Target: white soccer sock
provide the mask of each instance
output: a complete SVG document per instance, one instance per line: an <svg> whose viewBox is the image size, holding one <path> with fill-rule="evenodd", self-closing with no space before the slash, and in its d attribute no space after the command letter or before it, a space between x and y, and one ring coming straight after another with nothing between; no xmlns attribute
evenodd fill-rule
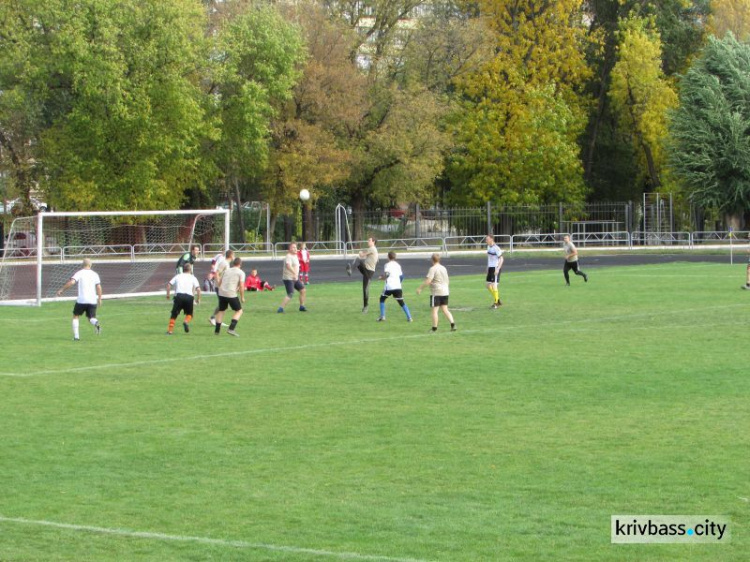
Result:
<svg viewBox="0 0 750 562"><path fill-rule="evenodd" d="M93 326L96 326L98 324L98 320L95 318L90 318L89 321Z"/></svg>
<svg viewBox="0 0 750 562"><path fill-rule="evenodd" d="M73 332L74 334L74 338L78 339L79 337L79 321L76 317L72 321Z"/></svg>

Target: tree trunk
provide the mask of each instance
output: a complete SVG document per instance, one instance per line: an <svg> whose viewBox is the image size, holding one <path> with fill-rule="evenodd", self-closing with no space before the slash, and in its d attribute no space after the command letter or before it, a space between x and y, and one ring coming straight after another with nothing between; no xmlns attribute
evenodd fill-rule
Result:
<svg viewBox="0 0 750 562"><path fill-rule="evenodd" d="M234 193L237 211L238 222L239 230L239 240L242 244L246 242L245 226L243 212L241 196L239 186L239 182L236 177L233 179L234 189Z"/></svg>
<svg viewBox="0 0 750 562"><path fill-rule="evenodd" d="M641 143L647 162L648 170L652 188L655 192L661 184L658 172L654 161L653 154L650 148L646 143L642 141Z"/></svg>
<svg viewBox="0 0 750 562"><path fill-rule="evenodd" d="M303 202L303 241L314 241L316 238L314 229L313 225L312 206L310 201L306 201L308 202Z"/></svg>
<svg viewBox="0 0 750 562"><path fill-rule="evenodd" d="M352 198L352 204L354 229L353 236L354 240L364 240L364 214L365 200L364 195L360 192L356 192Z"/></svg>

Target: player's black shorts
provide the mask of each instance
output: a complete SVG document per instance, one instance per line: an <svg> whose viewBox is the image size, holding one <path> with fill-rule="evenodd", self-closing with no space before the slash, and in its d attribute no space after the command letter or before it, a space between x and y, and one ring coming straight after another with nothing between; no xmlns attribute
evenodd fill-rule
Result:
<svg viewBox="0 0 750 562"><path fill-rule="evenodd" d="M403 293L402 289L395 289L391 290L384 290L381 296L385 299L386 298L392 296L399 300L403 299Z"/></svg>
<svg viewBox="0 0 750 562"><path fill-rule="evenodd" d="M93 304L84 304L75 302L77 303L74 305L73 314L75 316L81 316L85 313L86 317L90 319L96 317L97 305Z"/></svg>
<svg viewBox="0 0 750 562"><path fill-rule="evenodd" d="M301 291L305 289L305 284L298 280L283 280L284 285L286 290L287 296L291 298L294 294L294 290Z"/></svg>
<svg viewBox="0 0 750 562"><path fill-rule="evenodd" d="M239 297L226 297L219 295L219 311L225 311L229 308L236 312L242 309L241 303Z"/></svg>
<svg viewBox="0 0 750 562"><path fill-rule="evenodd" d="M443 305L447 306L449 301L449 295L442 296L438 296L432 295L430 298L430 306L434 308L435 307L443 306Z"/></svg>
<svg viewBox="0 0 750 562"><path fill-rule="evenodd" d="M171 318L177 318L180 312L184 311L185 315L193 316L194 306L194 297L191 295L181 293L175 295L173 301L173 305L171 313Z"/></svg>
<svg viewBox="0 0 750 562"><path fill-rule="evenodd" d="M495 268L493 267L488 267L486 279L487 283L496 283L500 280L499 279L502 269L501 268L498 272L496 276L495 272Z"/></svg>

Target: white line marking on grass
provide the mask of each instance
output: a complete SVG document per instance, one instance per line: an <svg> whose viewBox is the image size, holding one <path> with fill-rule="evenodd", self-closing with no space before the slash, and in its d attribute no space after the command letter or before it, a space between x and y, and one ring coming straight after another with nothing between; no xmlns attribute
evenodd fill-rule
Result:
<svg viewBox="0 0 750 562"><path fill-rule="evenodd" d="M300 554L305 554L347 560L360 560L382 562L428 562L426 560L363 554L351 552L341 552L317 549L260 543L255 543L238 540L228 540L194 536L172 535L162 533L137 531L62 523L51 521L9 517L0 516L0 522L23 524L86 532L112 535L135 538L166 541L189 542L218 546Z"/></svg>
<svg viewBox="0 0 750 562"><path fill-rule="evenodd" d="M444 336L449 337L456 335L445 330L436 334L431 332L375 338L368 338L357 340L326 342L293 346L252 349L190 356L183 356L118 363L108 363L26 373L0 372L0 376L20 378L67 373L78 373L90 371L137 367L178 362L221 358L322 348L379 343L397 340L431 338ZM492 328L463 330L459 327L458 334L484 334L527 329L552 328L580 324L649 318L666 315L694 314L700 312L748 306L742 302L729 305L722 305L690 309L678 309L666 311L657 310L643 313L616 315L580 320L567 320L519 325L505 325Z"/></svg>

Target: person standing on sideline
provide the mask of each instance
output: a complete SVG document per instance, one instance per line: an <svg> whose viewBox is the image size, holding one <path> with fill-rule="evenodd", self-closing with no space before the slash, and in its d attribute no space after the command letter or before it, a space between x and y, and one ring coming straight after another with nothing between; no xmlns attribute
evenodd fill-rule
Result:
<svg viewBox="0 0 750 562"><path fill-rule="evenodd" d="M238 322L243 313L242 305L245 301L244 292L245 273L241 270L242 259L238 257L233 259L231 267L225 270L221 278L218 291L219 305L215 318L215 326L214 331L215 335L219 335L221 331L222 321L227 308L231 308L234 313L227 331L227 334L237 337L239 336L235 330Z"/></svg>
<svg viewBox="0 0 750 562"><path fill-rule="evenodd" d="M563 249L565 253L565 260L563 272L567 287L570 285L569 270L573 270L575 274L584 278L584 282L588 282L588 275L579 269L578 260L578 253L576 247L571 241L569 235L565 235L563 238Z"/></svg>
<svg viewBox="0 0 750 562"><path fill-rule="evenodd" d="M299 272L300 264L298 256L296 243L291 243L284 260L282 275L282 279L286 290L286 294L281 304L277 310L277 313L283 313L286 306L293 297L295 289L299 292L299 312L307 312L305 305L306 291L305 285L299 279Z"/></svg>
<svg viewBox="0 0 750 562"><path fill-rule="evenodd" d="M498 285L504 259L502 249L496 244L493 234L486 237L488 260L488 265L486 279L486 287L493 297L492 309L498 309L502 304L499 295L499 289Z"/></svg>
<svg viewBox="0 0 750 562"><path fill-rule="evenodd" d="M92 270L92 263L89 258L85 258L82 263L82 269L75 273L65 284L61 289L57 291L57 296L61 296L63 292L75 284L78 284L78 296L73 309L72 329L73 331L74 341L79 341L80 337L79 330L79 317L85 313L91 325L94 327L96 336L101 333L101 326L96 316L97 310L97 306L100 306L102 301L102 291L100 278L98 274Z"/></svg>
<svg viewBox="0 0 750 562"><path fill-rule="evenodd" d="M309 285L310 259L310 254L306 247L306 243L301 241L300 247L297 254L299 260L300 268L300 275L299 280L305 284L305 285Z"/></svg>
<svg viewBox="0 0 750 562"><path fill-rule="evenodd" d="M354 264L354 267L359 270L363 277L362 285L363 293L363 307L362 312L366 314L368 310L369 294L369 286L377 267L378 259L378 252L376 246L377 240L371 237L367 239L368 248L359 252L359 255ZM347 273L351 276L352 264L347 264Z"/></svg>
<svg viewBox="0 0 750 562"><path fill-rule="evenodd" d="M167 332L168 336L173 334L176 319L183 310L185 314L185 320L183 323L184 330L187 334L190 330L189 325L192 319L194 310L194 304L200 304L200 299L201 293L199 281L192 273L192 266L187 263L183 265L183 272L174 276L166 285L166 299L170 299L172 286L174 287L175 293Z"/></svg>
<svg viewBox="0 0 750 562"><path fill-rule="evenodd" d="M750 290L750 245L748 247L748 262L746 270L746 281L745 285L742 286L742 289L746 290ZM748 233L748 243L750 244L750 233Z"/></svg>
<svg viewBox="0 0 750 562"><path fill-rule="evenodd" d="M195 245L191 247L190 253L189 251L181 255L176 265L176 274L182 273L184 265L188 264L192 266L195 262L200 252L200 246Z"/></svg>
<svg viewBox="0 0 750 562"><path fill-rule="evenodd" d="M385 312L385 302L389 296L394 296L405 314L408 322L412 322L412 317L410 311L403 298L402 286L403 274L401 266L396 261L396 256L395 252L388 252L388 260L384 268L384 274L379 277L380 280L385 280L385 284L383 292L380 297L380 315L377 322L385 321L386 317Z"/></svg>
<svg viewBox="0 0 750 562"><path fill-rule="evenodd" d="M449 294L449 280L448 273L445 267L440 264L440 255L435 252L432 256L432 266L429 270L425 279L417 290L418 296L424 287L429 285L431 290L430 304L432 311L432 331L436 333L438 326L438 310L441 310L450 323L452 333L456 331L454 319L448 308Z"/></svg>
<svg viewBox="0 0 750 562"><path fill-rule="evenodd" d="M230 267L230 265L234 259L234 252L231 250L227 250L224 255L220 254L217 255L212 262L212 268L214 275L214 284L216 293L218 298L219 289L221 285L221 280L223 275ZM219 311L219 305L218 302L209 320L210 324L215 326L216 324L215 318Z"/></svg>

